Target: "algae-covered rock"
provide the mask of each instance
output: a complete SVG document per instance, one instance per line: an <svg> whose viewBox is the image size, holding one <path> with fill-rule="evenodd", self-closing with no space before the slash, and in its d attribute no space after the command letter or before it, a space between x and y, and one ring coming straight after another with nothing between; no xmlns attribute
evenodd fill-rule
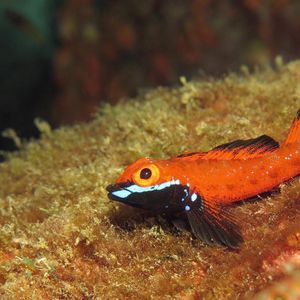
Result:
<svg viewBox="0 0 300 300"><path fill-rule="evenodd" d="M279 192L261 200L246 202L231 208L232 213L238 218L245 241L238 250L233 251L217 246L208 246L196 240L187 232L178 232L162 217L123 205L110 202L106 196L105 186L113 182L127 164L142 156L164 158L186 151L207 150L216 145L236 139L252 138L262 134L267 134L282 142L300 103L300 62L296 61L286 65L277 64L276 70L268 69L257 71L252 76L244 67L241 74L230 74L221 79L203 79L188 83L182 77L180 88L161 88L145 93L138 98L122 102L115 106L103 106L92 122L53 131L42 121L36 122L42 133L42 139L20 144L20 152L7 155L7 159L0 167L0 220L1 224L0 243L0 291L2 299L220 299L251 298L258 292L281 281L283 285L290 279L299 283L299 276L293 275L300 266L300 181L296 178L289 184L282 184Z"/></svg>

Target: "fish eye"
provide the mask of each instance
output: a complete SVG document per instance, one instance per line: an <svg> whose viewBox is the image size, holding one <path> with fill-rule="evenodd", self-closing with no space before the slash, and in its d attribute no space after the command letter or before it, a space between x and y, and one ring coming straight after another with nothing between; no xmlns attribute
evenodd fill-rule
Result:
<svg viewBox="0 0 300 300"><path fill-rule="evenodd" d="M152 175L152 173L150 169L148 168L143 168L140 172L140 178L143 179L149 179Z"/></svg>
<svg viewBox="0 0 300 300"><path fill-rule="evenodd" d="M150 186L154 184L158 181L160 174L159 168L155 165L154 164L151 164L144 166L136 172L133 176L133 180L137 185L142 186Z"/></svg>

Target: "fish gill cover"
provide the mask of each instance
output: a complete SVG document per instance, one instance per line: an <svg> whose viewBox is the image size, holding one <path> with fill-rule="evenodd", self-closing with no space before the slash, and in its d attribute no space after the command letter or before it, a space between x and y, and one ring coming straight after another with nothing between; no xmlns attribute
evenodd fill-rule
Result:
<svg viewBox="0 0 300 300"><path fill-rule="evenodd" d="M300 105L300 61L284 65L278 60L274 70L266 68L251 74L245 66L239 74L230 74L220 79L206 79L190 82L181 77L181 86L173 88L158 88L141 95L136 99L121 102L114 107L109 105L102 106L93 121L71 127L63 127L54 131L43 121L37 119L36 123L42 134L41 140L27 142L21 141L11 131L11 135L20 148L19 152L6 154L7 158L0 166L0 220L1 224L0 241L0 294L2 299L208 299L256 298L265 299L296 292L299 285L300 251L300 181L296 178L289 184L280 185L280 192L259 201L250 201L231 208L231 212L238 217L245 241L237 252L216 246L208 246L192 237L189 232L176 232L164 218L108 201L104 187L115 180L125 166L141 156L164 158L187 151L207 150L214 146L239 138L244 139L266 134L281 142L285 137L291 121Z"/></svg>

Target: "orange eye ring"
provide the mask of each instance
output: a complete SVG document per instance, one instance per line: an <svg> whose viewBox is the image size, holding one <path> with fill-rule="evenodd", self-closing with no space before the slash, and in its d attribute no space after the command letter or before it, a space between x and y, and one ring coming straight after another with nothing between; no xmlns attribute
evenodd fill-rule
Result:
<svg viewBox="0 0 300 300"><path fill-rule="evenodd" d="M154 184L158 181L160 173L158 167L153 164L149 165L144 166L133 175L133 180L137 185L142 186L150 186Z"/></svg>

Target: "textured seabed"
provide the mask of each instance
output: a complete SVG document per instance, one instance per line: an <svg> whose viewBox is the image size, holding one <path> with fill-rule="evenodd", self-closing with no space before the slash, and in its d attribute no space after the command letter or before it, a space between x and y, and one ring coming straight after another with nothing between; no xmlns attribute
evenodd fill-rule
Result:
<svg viewBox="0 0 300 300"><path fill-rule="evenodd" d="M280 186L280 191L260 200L246 202L231 208L231 212L238 218L245 241L237 252L216 246L208 246L196 240L187 232L178 233L163 217L109 201L106 196L105 186L114 181L126 165L143 156L165 158L187 151L207 150L219 144L238 139L245 139L267 134L282 143L296 112L300 107L300 61L284 65L278 61L273 68L263 68L251 73L244 66L239 74L229 74L220 79L202 78L188 83L183 77L179 86L172 88L159 88L143 93L136 99L124 100L114 107L108 105L102 106L92 122L71 127L65 127L52 131L48 124L38 119L36 123L42 134L41 140L26 142L22 141L10 130L10 134L21 149L16 153L6 154L7 158L0 166L0 263L0 299L253 299L275 299L280 296L289 299L299 296L300 242L300 182L298 178L289 183Z"/></svg>

